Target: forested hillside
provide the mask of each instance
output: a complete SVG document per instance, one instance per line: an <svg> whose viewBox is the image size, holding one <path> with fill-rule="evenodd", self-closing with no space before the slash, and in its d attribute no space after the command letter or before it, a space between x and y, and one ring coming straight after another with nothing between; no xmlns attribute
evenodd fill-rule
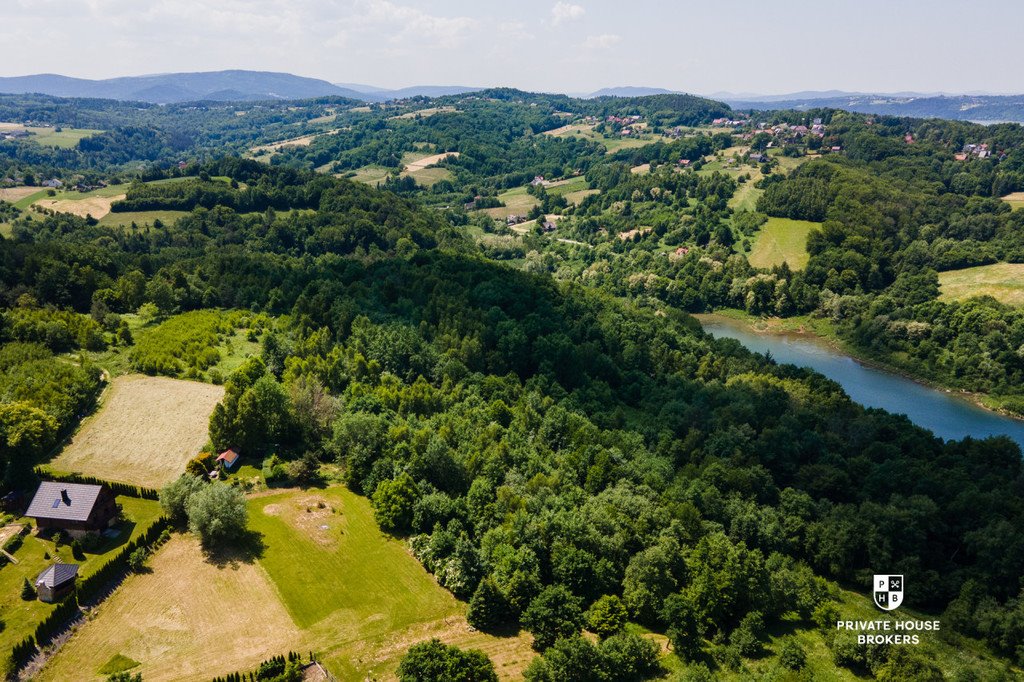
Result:
<svg viewBox="0 0 1024 682"><path fill-rule="evenodd" d="M889 679L937 679L944 671L913 648L859 645L835 636L839 585L863 590L878 568L913 576L910 606L943 617L950 637L978 638L1000 658L1022 664L1021 576L1024 572L1024 478L1019 447L1005 438L945 443L901 417L863 409L825 378L710 338L681 310L736 296L734 278L759 277L740 255L728 253L742 224L728 203L740 184L726 173L634 173L615 156L590 168L585 178L601 191L567 213L579 245L550 241L540 232L519 238L537 254L520 269L484 257L464 212L423 209L414 200L327 175L229 158L196 168L198 179L129 190L125 203L133 210L171 206L192 211L173 224L121 231L63 213L16 220L0 249L5 369L3 439L7 487L23 485L13 473L27 471L95 390L96 372L83 354L133 345L124 317L141 309L157 317L210 308L249 310L274 321L259 329L260 352L227 378L225 398L210 420L212 445L242 447L248 457L267 456L271 475L337 464L349 488L371 498L380 528L408 540L415 555L451 593L470 602L470 622L491 632L524 626L544 656L529 668L530 679L558 679L576 666L635 665L638 679L659 674L656 651L633 631L618 636L627 621L667 636L677 661L741 676L762 654L769 630L822 631L839 666ZM906 279L888 225L911 225L938 192L919 190L922 207L892 198L893 220L842 220L857 204L906 189L890 179L879 187L856 163L821 160L768 187L758 208L768 212L789 183L819 183L831 219L811 243L811 264L801 276L777 269L795 312L826 296L833 260L854 259L842 248L891 266L852 268L853 280L840 272L835 296L881 301ZM968 223L991 216L990 248L1011 248L1008 217L987 198L952 198ZM646 163L698 159L723 145L710 138L669 142L646 152ZM646 237L618 238L641 220L654 238L693 249L679 260L642 248ZM34 364L48 369L62 394L74 386L74 404L18 380ZM1014 673L972 656L958 664L963 674L1010 680ZM668 286L641 296L634 275L656 266ZM622 272L577 270L573 260L599 254ZM145 345L129 360L145 371L178 374L184 368L145 364ZM579 637L584 625L607 639L598 647ZM836 239L850 225L868 234ZM214 189L203 177L226 177Z"/></svg>

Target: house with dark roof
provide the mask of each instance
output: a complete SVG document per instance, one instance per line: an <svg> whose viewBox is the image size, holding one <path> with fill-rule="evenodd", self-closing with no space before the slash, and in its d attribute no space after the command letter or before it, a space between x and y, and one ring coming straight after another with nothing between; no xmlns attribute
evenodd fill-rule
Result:
<svg viewBox="0 0 1024 682"><path fill-rule="evenodd" d="M42 481L24 516L35 519L37 527L41 530L51 529L63 531L74 537L80 537L88 533L100 532L116 523L118 514L115 496L108 486L102 485L69 483L65 482Z"/></svg>
<svg viewBox="0 0 1024 682"><path fill-rule="evenodd" d="M74 590L79 566L74 564L55 563L40 573L35 582L35 587L40 601L51 603L60 601Z"/></svg>

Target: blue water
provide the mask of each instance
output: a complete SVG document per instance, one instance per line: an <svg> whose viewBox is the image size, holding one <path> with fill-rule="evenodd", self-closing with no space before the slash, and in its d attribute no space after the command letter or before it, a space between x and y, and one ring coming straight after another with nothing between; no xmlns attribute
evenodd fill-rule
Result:
<svg viewBox="0 0 1024 682"><path fill-rule="evenodd" d="M812 368L840 384L853 400L867 406L881 408L893 413L905 414L915 423L946 439L958 439L968 436L982 438L992 435L1008 435L1024 449L1024 421L1012 419L984 409L955 394L932 388L887 371L863 365L814 338L802 338L786 334L761 334L750 331L743 323L721 318L703 318L701 322L705 330L716 336L736 339L749 349L761 353L769 351L777 362Z"/></svg>

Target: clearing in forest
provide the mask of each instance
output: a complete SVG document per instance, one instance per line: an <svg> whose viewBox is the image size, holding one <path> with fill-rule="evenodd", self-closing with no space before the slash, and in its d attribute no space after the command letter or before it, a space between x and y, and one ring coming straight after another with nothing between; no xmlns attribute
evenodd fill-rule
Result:
<svg viewBox="0 0 1024 682"><path fill-rule="evenodd" d="M941 300L962 300L973 297L990 296L1006 304L1018 306L1024 305L1024 263L997 263L989 265L973 267L939 273L940 295Z"/></svg>
<svg viewBox="0 0 1024 682"><path fill-rule="evenodd" d="M768 221L756 235L752 250L748 258L751 265L761 268L768 268L787 263L792 270L799 270L806 266L809 259L806 247L807 238L811 230L820 225L814 222L772 217Z"/></svg>
<svg viewBox="0 0 1024 682"><path fill-rule="evenodd" d="M207 442L208 419L215 405L223 397L224 387L190 381L139 375L127 375L113 379L97 414L86 421L67 446L49 465L56 471L69 472L148 487L159 487L183 473L186 462Z"/></svg>
<svg viewBox="0 0 1024 682"><path fill-rule="evenodd" d="M97 671L118 653L142 664L136 670L147 680L209 680L212 676L253 669L268 656L289 651L314 651L337 679L394 679L399 660L412 644L435 637L460 647L480 649L493 659L501 679L518 679L534 656L528 634L498 638L470 629L464 618L466 606L437 584L409 552L403 542L383 535L375 523L369 501L339 486L322 489L274 491L249 498L250 528L262 534L262 556L217 567L206 562L193 539L176 537L153 556L151 573L130 577L58 653L43 673L41 680L102 679ZM205 655L211 646L216 646L216 656Z"/></svg>
<svg viewBox="0 0 1024 682"><path fill-rule="evenodd" d="M63 213L72 214L84 218L88 216L98 219L102 218L111 212L111 203L125 198L124 193L110 197L96 196L87 197L80 199L40 199L34 203L43 208Z"/></svg>
<svg viewBox="0 0 1024 682"><path fill-rule="evenodd" d="M1001 198L1006 202L1015 210L1024 208L1024 192L1014 192Z"/></svg>
<svg viewBox="0 0 1024 682"><path fill-rule="evenodd" d="M540 203L536 197L528 193L526 187L521 187L499 194L497 198L505 205L504 206L482 210L482 211L492 218L499 219L504 219L512 215L526 216L532 208Z"/></svg>

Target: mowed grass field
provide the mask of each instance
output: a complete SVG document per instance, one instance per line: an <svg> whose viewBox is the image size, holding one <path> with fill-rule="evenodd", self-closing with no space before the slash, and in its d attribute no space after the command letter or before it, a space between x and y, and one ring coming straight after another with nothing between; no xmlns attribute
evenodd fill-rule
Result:
<svg viewBox="0 0 1024 682"><path fill-rule="evenodd" d="M224 392L224 387L190 381L139 375L126 375L113 379L97 414L85 421L71 441L49 466L56 471L69 472L150 487L159 487L178 476L189 459L195 455L206 442L209 416Z"/></svg>
<svg viewBox="0 0 1024 682"><path fill-rule="evenodd" d="M629 137L607 137L594 130L594 126L589 124L570 124L544 132L543 134L554 137L576 137L593 141L603 145L608 153L613 153L622 149L642 147L660 140L669 141L668 137L658 135L646 134Z"/></svg>
<svg viewBox="0 0 1024 682"><path fill-rule="evenodd" d="M757 234L748 261L755 267L768 268L786 263L794 270L799 270L806 266L809 258L806 248L807 237L811 230L818 226L818 223L781 218L771 217Z"/></svg>
<svg viewBox="0 0 1024 682"><path fill-rule="evenodd" d="M126 212L111 212L99 219L99 226L129 228L134 224L138 228L152 226L158 221L167 226L173 225L178 219L189 214L187 211L160 210L156 211Z"/></svg>
<svg viewBox="0 0 1024 682"><path fill-rule="evenodd" d="M71 148L76 147L80 139L104 132L100 130L89 129L63 128L59 131L51 127L28 127L15 123L0 123L0 129L9 130L26 130L33 134L28 139L41 145L62 148Z"/></svg>
<svg viewBox="0 0 1024 682"><path fill-rule="evenodd" d="M471 630L465 620L465 607L435 582L400 541L384 536L377 527L368 501L339 486L324 489L276 491L249 499L250 527L262 534L265 548L261 557L216 566L206 562L193 539L177 536L152 558L152 573L131 577L60 650L41 676L40 680L101 679L97 671L117 653L142 663L137 669L148 682L166 680L207 680L215 675L251 669L273 653L314 650L339 680L394 679L399 660L411 644L433 637L464 647L480 648L493 659L502 679L517 679L533 657L529 635L499 638Z"/></svg>
<svg viewBox="0 0 1024 682"><path fill-rule="evenodd" d="M25 537L22 546L13 553L18 563L9 563L0 569L0 611L7 627L0 629L0 650L8 651L17 643L33 632L38 624L55 606L37 600L25 601L20 598L21 588L25 579L32 583L41 571L55 561L81 564L80 575L84 577L95 572L112 557L117 548L142 534L161 514L159 502L127 497L117 497L118 502L128 523L121 527L122 535L106 542L96 553L86 553L85 562L74 560L69 544L56 548L52 541L40 539L31 534ZM29 519L20 519L18 523L30 523Z"/></svg>
<svg viewBox="0 0 1024 682"><path fill-rule="evenodd" d="M968 298L987 295L1009 305L1019 306L1024 305L1024 264L1014 263L998 263L944 272L939 273L940 300L963 300Z"/></svg>
<svg viewBox="0 0 1024 682"><path fill-rule="evenodd" d="M504 219L511 215L515 215L526 216L532 208L540 203L534 196L528 193L526 187L520 187L502 193L498 195L498 199L503 202L506 206L487 209L483 209L483 212L489 216L496 219Z"/></svg>

